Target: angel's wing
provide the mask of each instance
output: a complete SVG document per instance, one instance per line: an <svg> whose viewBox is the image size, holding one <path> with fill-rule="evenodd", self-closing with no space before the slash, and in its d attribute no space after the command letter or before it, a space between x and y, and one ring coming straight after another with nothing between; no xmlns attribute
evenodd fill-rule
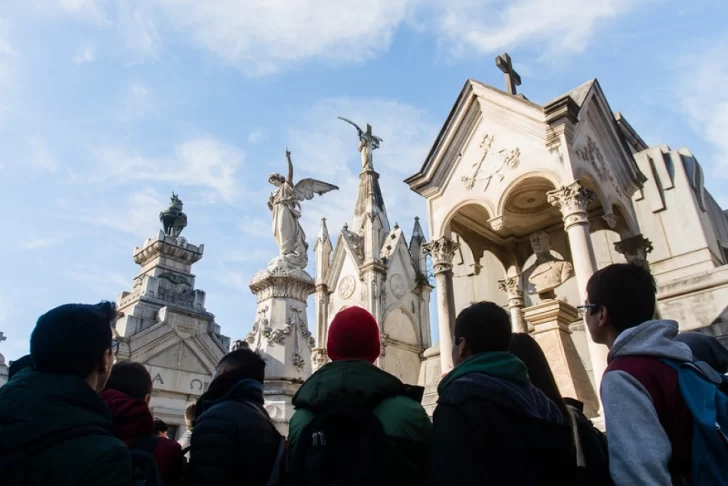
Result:
<svg viewBox="0 0 728 486"><path fill-rule="evenodd" d="M359 134L363 133L363 132L360 127L350 120L342 117L337 117L337 118L350 124L354 126L357 130Z"/></svg>
<svg viewBox="0 0 728 486"><path fill-rule="evenodd" d="M321 195L328 192L339 189L338 186L310 178L306 178L298 182L294 187L295 196L298 201L311 200L315 194Z"/></svg>

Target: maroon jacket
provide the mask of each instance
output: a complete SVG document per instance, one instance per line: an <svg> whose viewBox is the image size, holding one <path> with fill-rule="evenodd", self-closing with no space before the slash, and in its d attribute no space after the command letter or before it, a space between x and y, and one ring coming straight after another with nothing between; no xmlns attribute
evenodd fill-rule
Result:
<svg viewBox="0 0 728 486"><path fill-rule="evenodd" d="M677 322L666 320L653 320L624 331L613 344L608 357L609 364L602 379L601 394L605 417L610 460L610 472L615 485L658 484L662 485L691 483L692 417L681 395L676 371L660 360L667 359L677 362L691 361L692 357L690 348L674 339L678 332Z"/></svg>
<svg viewBox="0 0 728 486"><path fill-rule="evenodd" d="M138 437L154 435L153 417L147 403L143 400L135 399L117 390L107 389L100 394L100 398L105 402L111 411L114 433L128 446ZM182 484L183 458L180 445L171 439L160 438L153 452L163 479L165 486L177 486Z"/></svg>

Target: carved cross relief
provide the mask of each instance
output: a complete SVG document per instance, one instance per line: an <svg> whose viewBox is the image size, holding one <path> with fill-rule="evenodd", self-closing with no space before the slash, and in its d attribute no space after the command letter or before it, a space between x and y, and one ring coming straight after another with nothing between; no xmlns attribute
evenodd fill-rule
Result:
<svg viewBox="0 0 728 486"><path fill-rule="evenodd" d="M511 150L501 149L495 152L501 159L499 163L492 172L484 172L481 177L486 182L484 192L487 190L492 179L497 176L500 183L504 178L502 171L505 168L515 169L520 164L520 149L517 147ZM463 176L461 179L465 186L468 190L472 189L479 178L483 164L490 154L494 140L494 136L486 133L479 146L482 150L482 154L480 159L472 165L474 170L471 176Z"/></svg>

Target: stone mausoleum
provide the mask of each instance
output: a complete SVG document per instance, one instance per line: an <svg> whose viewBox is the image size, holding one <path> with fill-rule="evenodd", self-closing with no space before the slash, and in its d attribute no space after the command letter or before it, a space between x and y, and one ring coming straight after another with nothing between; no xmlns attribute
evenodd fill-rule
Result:
<svg viewBox="0 0 728 486"><path fill-rule="evenodd" d="M606 363L607 348L591 341L574 307L584 302L586 281L598 269L612 263L628 261L650 267L657 280L660 317L678 320L683 331L697 329L725 338L728 330L712 323L728 302L728 217L704 187L704 174L696 158L687 149L673 150L666 146L649 147L620 113L613 112L597 79L593 79L543 105L530 101L516 90L521 81L507 54L497 57L497 64L505 73L506 91L468 79L420 170L404 182L427 200L431 244L425 246L434 261L440 343L426 352L430 357L422 368L420 383L431 387L452 365L450 354L452 330L456 313L474 301L491 300L509 309L515 331L531 333L544 349L563 395L584 400L586 412L595 416L599 406L595 392Z"/></svg>
<svg viewBox="0 0 728 486"><path fill-rule="evenodd" d="M204 245L194 246L180 235L187 222L182 203L174 194L169 208L159 215L164 227L156 237L146 240L141 248L136 248L133 254L134 262L140 266L139 274L134 278L131 291L121 293L117 301L118 310L124 313L115 326L120 344L116 359L137 361L144 364L150 372L153 382L153 394L150 404L153 415L163 420L170 426L169 437L174 439L185 431L184 411L188 402L195 399L207 389L216 365L229 349L230 339L222 335L213 315L205 309L205 292L195 288L195 275L191 273L192 265L203 257Z"/></svg>

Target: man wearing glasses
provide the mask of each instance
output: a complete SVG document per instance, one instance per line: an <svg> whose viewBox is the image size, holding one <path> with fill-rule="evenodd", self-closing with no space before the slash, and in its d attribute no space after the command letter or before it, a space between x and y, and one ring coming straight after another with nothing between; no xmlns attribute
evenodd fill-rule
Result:
<svg viewBox="0 0 728 486"><path fill-rule="evenodd" d="M39 318L30 338L30 354L33 365L19 371L0 391L0 474L4 484L43 485L50 484L128 486L132 478L130 454L124 444L113 435L110 411L96 394L103 390L109 376L118 344L113 342L111 326L116 318L115 305L109 301L94 305L67 304L51 310Z"/></svg>
<svg viewBox="0 0 728 486"><path fill-rule="evenodd" d="M649 270L630 264L613 264L594 273L587 284L587 301L579 309L594 342L606 345L610 349L607 368L602 379L600 392L603 403L609 451L610 472L615 485L661 485L690 483L692 417L680 393L677 372L662 360L679 363L693 360L689 346L674 340L678 333L678 322L654 319L656 307L656 284Z"/></svg>

